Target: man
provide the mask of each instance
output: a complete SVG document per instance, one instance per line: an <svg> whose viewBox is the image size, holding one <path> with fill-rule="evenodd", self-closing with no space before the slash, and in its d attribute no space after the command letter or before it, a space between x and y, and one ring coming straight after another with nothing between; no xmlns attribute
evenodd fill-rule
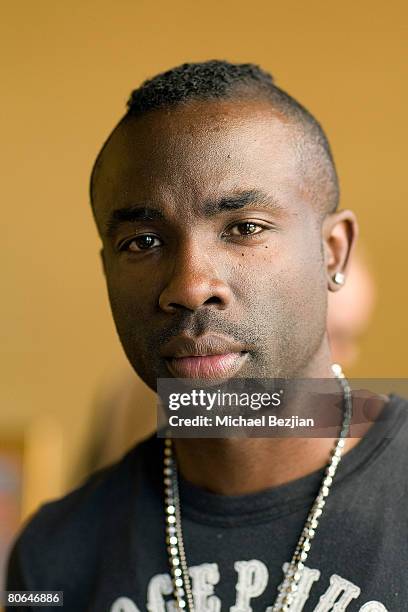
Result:
<svg viewBox="0 0 408 612"><path fill-rule="evenodd" d="M113 316L122 345L133 368L153 390L159 377L225 380L235 378L334 378L326 329L327 292L339 290L344 283L358 226L351 210L338 210L338 182L330 148L321 126L299 103L275 86L271 77L255 65L213 61L199 64L185 64L152 79L133 92L126 115L110 135L96 161L91 178L92 209L103 246L101 253ZM328 438L294 437L164 440L154 436L130 451L120 462L92 476L84 485L61 500L45 505L24 529L11 554L8 589L64 591L65 610L125 612L185 609L205 611L295 610L376 612L407 609L408 593L405 571L408 555L405 544L408 528L405 509L407 460L405 455L406 401L390 395L381 404L382 427L371 426L362 438Z"/></svg>

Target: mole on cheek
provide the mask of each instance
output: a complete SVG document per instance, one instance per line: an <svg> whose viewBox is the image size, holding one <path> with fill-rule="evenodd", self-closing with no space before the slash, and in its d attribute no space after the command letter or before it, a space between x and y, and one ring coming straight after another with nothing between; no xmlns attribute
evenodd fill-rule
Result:
<svg viewBox="0 0 408 612"><path fill-rule="evenodd" d="M244 253L240 254L244 257Z"/></svg>

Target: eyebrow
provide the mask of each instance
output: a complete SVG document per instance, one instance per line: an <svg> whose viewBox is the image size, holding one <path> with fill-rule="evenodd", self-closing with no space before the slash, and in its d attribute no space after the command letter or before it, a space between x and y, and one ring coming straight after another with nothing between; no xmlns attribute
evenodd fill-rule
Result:
<svg viewBox="0 0 408 612"><path fill-rule="evenodd" d="M205 216L211 216L225 211L234 210L238 210L250 205L260 204L277 211L283 210L282 206L270 195L260 190L253 189L251 190L243 191L223 197L216 201L207 201L204 206L204 212Z"/></svg>
<svg viewBox="0 0 408 612"><path fill-rule="evenodd" d="M143 221L164 220L164 215L160 210L142 205L133 205L115 210L113 210L105 226L105 232L108 237L113 237L119 226L125 223L131 223L137 221Z"/></svg>
<svg viewBox="0 0 408 612"><path fill-rule="evenodd" d="M204 204L203 211L204 217L210 217L225 211L238 210L251 205L260 204L266 206L272 210L278 212L283 210L283 207L271 196L260 190L254 189L235 193L216 200L207 200ZM109 237L113 237L120 226L125 223L130 223L142 221L165 220L165 216L161 210L145 205L135 204L122 208L113 210L105 226L105 234Z"/></svg>

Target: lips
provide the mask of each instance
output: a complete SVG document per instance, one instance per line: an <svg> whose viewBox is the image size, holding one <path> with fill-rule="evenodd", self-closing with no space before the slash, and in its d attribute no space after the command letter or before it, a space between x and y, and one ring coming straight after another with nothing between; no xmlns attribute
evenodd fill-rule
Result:
<svg viewBox="0 0 408 612"><path fill-rule="evenodd" d="M229 378L235 375L241 368L248 357L248 351L245 346L226 337L208 334L197 338L186 336L178 336L171 339L162 349L161 354L165 360L167 368L174 377L181 378Z"/></svg>

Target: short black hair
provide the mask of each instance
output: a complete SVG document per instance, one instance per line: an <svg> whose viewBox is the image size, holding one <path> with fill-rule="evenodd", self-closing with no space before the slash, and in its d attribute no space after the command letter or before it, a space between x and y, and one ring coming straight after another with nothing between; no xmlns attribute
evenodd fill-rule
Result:
<svg viewBox="0 0 408 612"><path fill-rule="evenodd" d="M240 93L257 91L266 94L273 92L277 89L274 84L273 77L255 64L233 64L226 61L211 60L200 63L185 63L145 81L141 86L132 92L127 104L129 115L139 115L151 110L166 106L172 106L195 99L200 100L221 99L236 97Z"/></svg>
<svg viewBox="0 0 408 612"><path fill-rule="evenodd" d="M187 63L161 73L146 81L131 93L127 105L127 111L120 123L131 117L136 117L155 110L183 105L195 100L200 101L223 99L241 99L256 98L269 100L273 106L301 129L301 135L295 143L301 158L303 170L308 173L314 172L313 182L316 193L313 198L318 202L318 208L325 214L337 210L339 199L339 182L329 142L321 125L307 109L282 89L276 86L273 76L255 64L249 63L236 64L221 60L210 60L205 62ZM91 204L93 201L93 187L95 171L103 149L95 162L91 177Z"/></svg>

